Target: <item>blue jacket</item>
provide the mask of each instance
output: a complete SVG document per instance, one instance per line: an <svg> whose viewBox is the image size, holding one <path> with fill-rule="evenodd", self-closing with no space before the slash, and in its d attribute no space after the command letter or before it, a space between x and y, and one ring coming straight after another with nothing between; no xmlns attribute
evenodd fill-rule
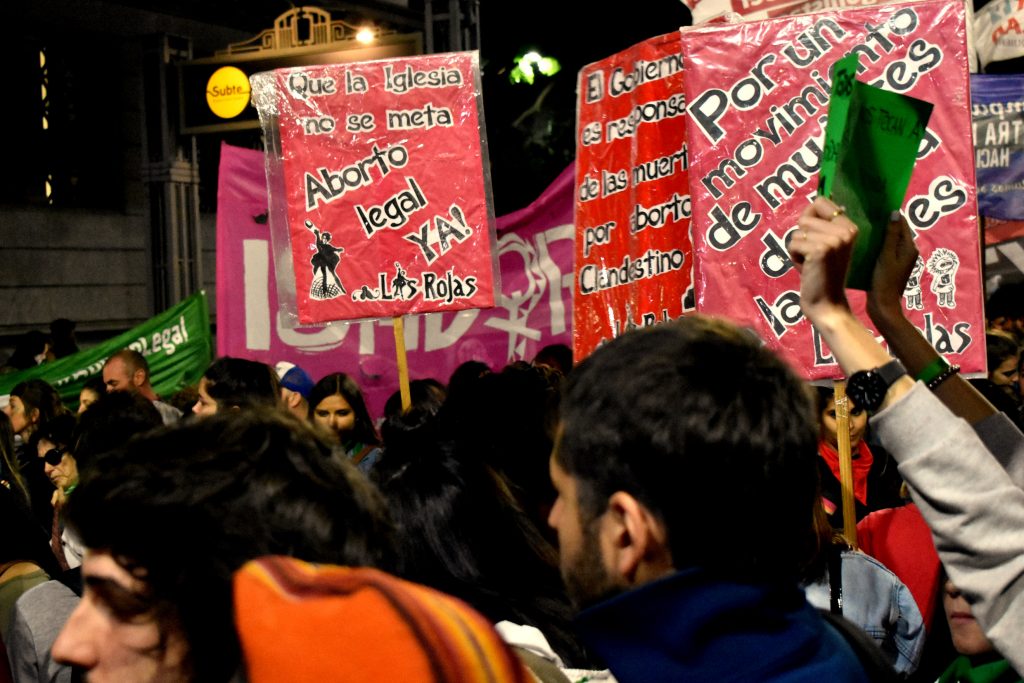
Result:
<svg viewBox="0 0 1024 683"><path fill-rule="evenodd" d="M853 651L807 602L798 585L774 586L742 584L718 580L700 569L688 569L622 594L579 613L576 624L583 639L602 657L620 683L647 683L665 681L773 683L869 683Z"/></svg>
<svg viewBox="0 0 1024 683"><path fill-rule="evenodd" d="M843 551L841 570L843 606L842 616L859 627L874 639L895 670L902 674L914 673L920 662L926 635L920 611L909 590L897 577L874 558L858 551ZM805 587L805 594L813 607L829 610L831 594L828 574L822 581Z"/></svg>

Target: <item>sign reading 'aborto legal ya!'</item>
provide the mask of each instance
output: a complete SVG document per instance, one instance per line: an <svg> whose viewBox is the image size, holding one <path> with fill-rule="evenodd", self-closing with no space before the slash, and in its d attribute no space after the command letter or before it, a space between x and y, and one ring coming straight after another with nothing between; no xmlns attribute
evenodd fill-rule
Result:
<svg viewBox="0 0 1024 683"><path fill-rule="evenodd" d="M453 53L381 61L283 69L252 76L253 96L268 142L267 168L271 232L283 305L294 302L299 324L494 306L495 281L494 222L482 125L477 53Z"/></svg>

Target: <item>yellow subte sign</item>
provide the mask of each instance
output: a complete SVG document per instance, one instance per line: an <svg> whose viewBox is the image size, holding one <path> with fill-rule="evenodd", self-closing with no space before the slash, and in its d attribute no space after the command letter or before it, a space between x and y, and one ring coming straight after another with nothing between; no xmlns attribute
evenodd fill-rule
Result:
<svg viewBox="0 0 1024 683"><path fill-rule="evenodd" d="M220 118L230 119L239 115L249 103L250 95L250 87L248 78L244 72L234 66L226 66L216 70L211 76L207 83L206 90L206 100L211 111Z"/></svg>

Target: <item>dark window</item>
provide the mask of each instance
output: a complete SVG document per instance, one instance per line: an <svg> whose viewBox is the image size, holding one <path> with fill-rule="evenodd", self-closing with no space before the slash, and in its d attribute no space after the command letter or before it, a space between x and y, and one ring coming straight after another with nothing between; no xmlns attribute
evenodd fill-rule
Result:
<svg viewBox="0 0 1024 683"><path fill-rule="evenodd" d="M0 108L0 126L11 153L0 167L0 203L20 205L51 205L58 207L124 209L124 155L126 113L124 103L136 101L126 91L132 87L123 69L119 43L106 36L94 35L69 38L7 38L0 47L0 58L6 68L4 105Z"/></svg>

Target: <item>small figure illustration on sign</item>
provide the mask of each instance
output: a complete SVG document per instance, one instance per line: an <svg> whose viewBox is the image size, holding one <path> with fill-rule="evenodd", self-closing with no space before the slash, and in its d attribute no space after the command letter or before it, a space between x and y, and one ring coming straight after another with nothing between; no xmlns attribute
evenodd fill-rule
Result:
<svg viewBox="0 0 1024 683"><path fill-rule="evenodd" d="M316 241L311 247L316 249L316 253L311 257L310 262L313 268L313 280L311 284L310 295L313 299L324 300L332 299L347 293L336 272L336 269L340 261L340 254L344 252L344 248L335 246L330 243L332 238L331 233L326 231L321 232L311 221L305 220L305 227L312 231ZM328 282L328 271L333 278L333 283ZM322 278L318 281L317 277L318 271Z"/></svg>
<svg viewBox="0 0 1024 683"><path fill-rule="evenodd" d="M400 263L395 261L396 275L392 282L392 290L397 297L404 300L408 300L415 296L418 290L416 286L417 281L406 277L406 271L401 267ZM410 289L407 296L405 292L406 288Z"/></svg>
<svg viewBox="0 0 1024 683"><path fill-rule="evenodd" d="M908 310L923 310L921 279L925 266L923 259L919 255L916 262L908 279L903 295L906 301L906 306Z"/></svg>
<svg viewBox="0 0 1024 683"><path fill-rule="evenodd" d="M937 295L937 302L940 307L951 308L956 308L955 295L956 286L955 281L955 275L959 266L959 259L956 253L946 248L936 248L931 254L927 262L927 270L933 276L931 291Z"/></svg>

